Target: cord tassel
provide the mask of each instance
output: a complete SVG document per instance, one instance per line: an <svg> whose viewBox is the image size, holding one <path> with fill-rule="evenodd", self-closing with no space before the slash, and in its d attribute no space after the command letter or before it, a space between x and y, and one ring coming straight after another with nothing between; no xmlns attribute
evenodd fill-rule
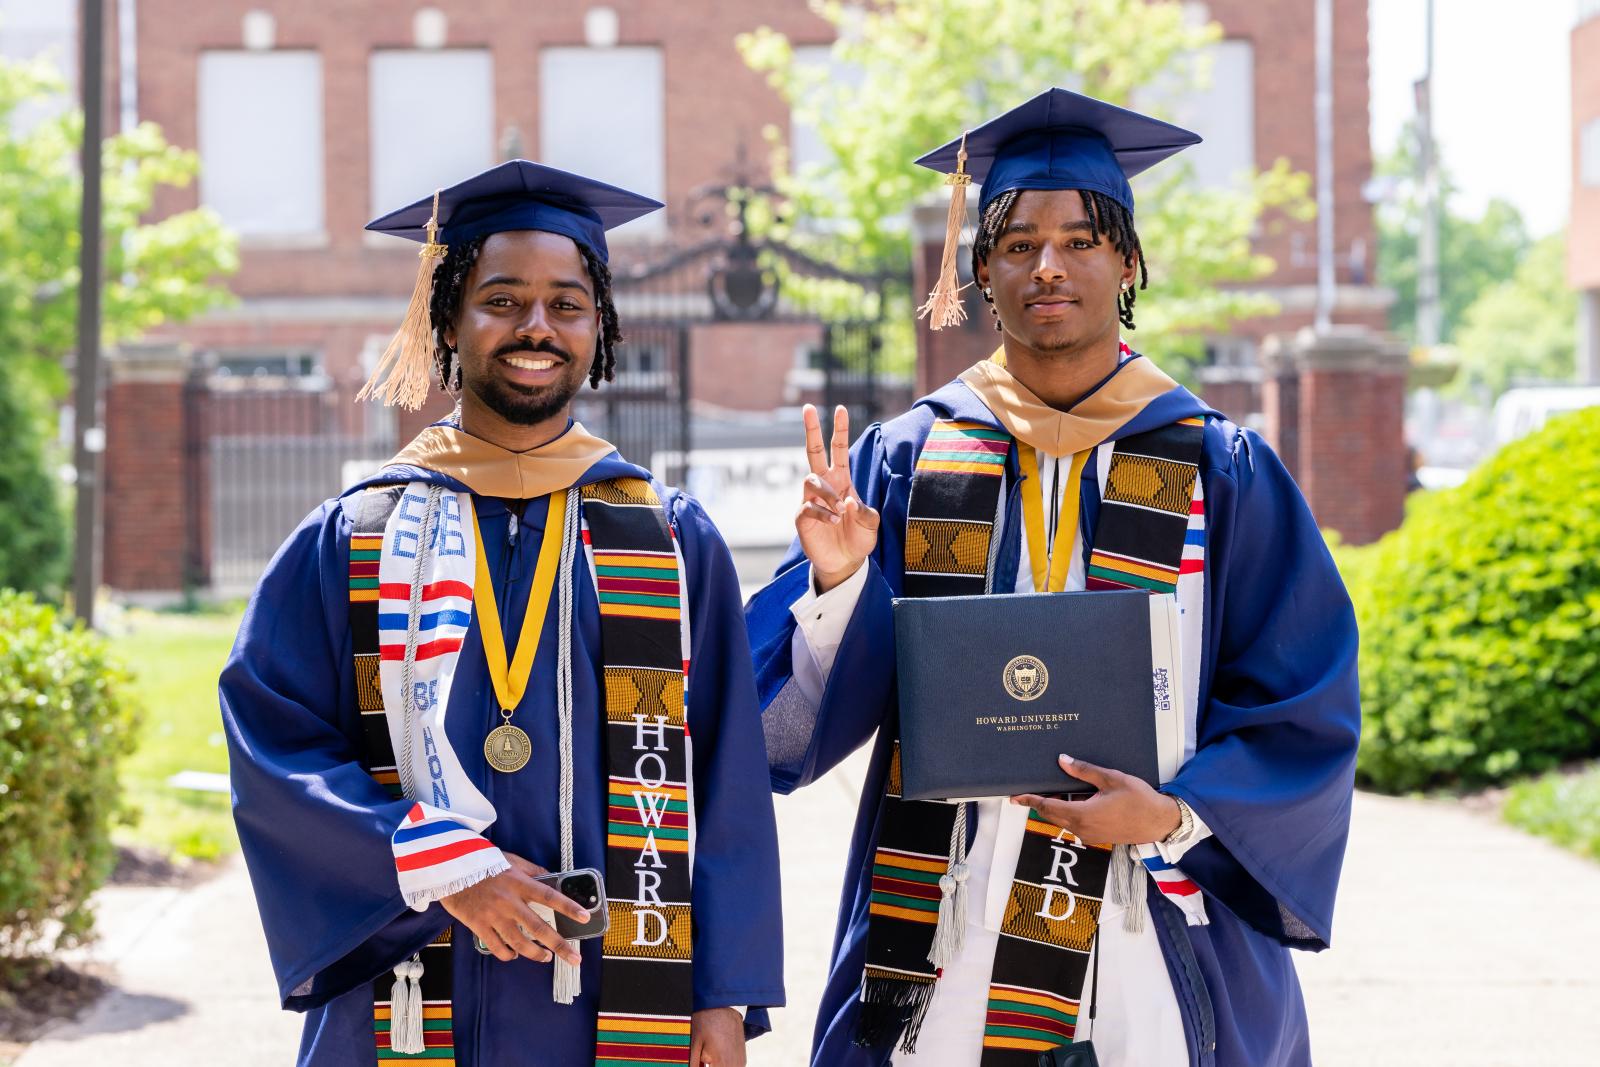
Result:
<svg viewBox="0 0 1600 1067"><path fill-rule="evenodd" d="M417 277L407 311L399 329L388 345L373 374L357 395L358 401L377 396L387 406L401 406L413 411L419 409L428 397L435 346L430 310L433 278L436 267L446 254L447 246L437 242L440 191L435 191L433 212L427 225L427 241L419 253L420 260Z"/></svg>
<svg viewBox="0 0 1600 1067"><path fill-rule="evenodd" d="M1145 881L1147 872L1137 855L1135 846L1117 845L1113 851L1108 881L1110 885L1110 895L1113 902L1124 906L1123 929L1129 933L1141 933L1144 927L1144 919L1147 908Z"/></svg>
<svg viewBox="0 0 1600 1067"><path fill-rule="evenodd" d="M419 956L413 956L412 960L404 961L393 968L396 978L391 991L390 1005L391 1009L390 1032L391 1049L395 1052L408 1055L415 1055L425 1052L422 993L420 982L424 969Z"/></svg>
<svg viewBox="0 0 1600 1067"><path fill-rule="evenodd" d="M940 876L939 885L941 894L936 929L927 960L940 970L952 963L961 950L966 923L968 868L966 856L967 805L960 804L952 831L950 847L950 863L946 874Z"/></svg>
<svg viewBox="0 0 1600 1067"><path fill-rule="evenodd" d="M967 158L964 133L958 155L956 171L946 177L946 184L951 188L944 247L939 276L925 304L918 309L918 317L930 317L930 328L936 330L959 324L967 318L957 278L957 260L961 231L966 220L966 189L971 183L971 176L964 171Z"/></svg>
<svg viewBox="0 0 1600 1067"><path fill-rule="evenodd" d="M553 998L555 1002L565 1005L573 1003L579 997L581 982L581 968L558 957L554 961L553 986ZM567 945L575 951L579 949L576 941L568 940Z"/></svg>

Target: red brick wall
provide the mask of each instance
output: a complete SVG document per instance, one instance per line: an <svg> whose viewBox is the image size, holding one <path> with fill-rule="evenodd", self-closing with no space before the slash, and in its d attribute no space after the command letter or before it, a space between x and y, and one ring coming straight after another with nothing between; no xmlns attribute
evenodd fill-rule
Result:
<svg viewBox="0 0 1600 1067"><path fill-rule="evenodd" d="M1571 60L1573 140L1572 204L1568 244L1569 281L1576 288L1600 288L1600 185L1583 186L1580 177L1580 132L1585 124L1600 117L1600 17L1593 17L1574 28L1571 37Z"/></svg>
<svg viewBox="0 0 1600 1067"><path fill-rule="evenodd" d="M118 591L174 591L184 588L189 525L186 468L186 417L183 382L175 377L165 381L110 381L105 398L107 439L114 444L104 455L103 583Z"/></svg>
<svg viewBox="0 0 1600 1067"><path fill-rule="evenodd" d="M1403 517L1409 470L1403 439L1404 373L1367 371L1347 372L1307 368L1300 377L1299 470L1294 473L1320 526L1337 531L1348 543L1368 543L1397 527Z"/></svg>
<svg viewBox="0 0 1600 1067"><path fill-rule="evenodd" d="M822 326L809 323L771 324L723 323L691 328L689 346L692 359L690 378L693 399L718 407L748 411L769 411L792 402L785 390L789 370L797 365L797 350L803 345L820 345Z"/></svg>

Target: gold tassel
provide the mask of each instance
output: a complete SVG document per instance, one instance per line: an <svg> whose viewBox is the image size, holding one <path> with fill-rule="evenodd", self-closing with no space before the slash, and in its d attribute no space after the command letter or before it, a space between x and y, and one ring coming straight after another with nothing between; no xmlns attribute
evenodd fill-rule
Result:
<svg viewBox="0 0 1600 1067"><path fill-rule="evenodd" d="M427 241L419 253L420 263L413 293L401 326L387 347L372 376L357 395L358 402L375 396L388 406L400 406L414 411L420 408L428 397L435 352L435 343L430 314L433 276L437 265L446 254L447 247L436 242L440 193L436 191L433 202L433 212L427 224Z"/></svg>
<svg viewBox="0 0 1600 1067"><path fill-rule="evenodd" d="M918 309L919 318L931 315L930 328L936 330L961 323L967 317L961 297L962 287L957 284L957 258L961 231L966 219L966 189L971 183L971 176L965 172L966 153L964 133L958 153L957 170L946 177L946 182L951 188L946 234L939 276L927 302Z"/></svg>

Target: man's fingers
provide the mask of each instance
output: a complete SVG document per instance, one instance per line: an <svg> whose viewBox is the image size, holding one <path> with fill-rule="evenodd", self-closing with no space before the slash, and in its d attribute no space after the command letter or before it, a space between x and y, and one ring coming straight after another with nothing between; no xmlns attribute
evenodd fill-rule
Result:
<svg viewBox="0 0 1600 1067"><path fill-rule="evenodd" d="M531 878L536 878L548 873L547 869L513 853L503 851L502 853L513 869Z"/></svg>
<svg viewBox="0 0 1600 1067"><path fill-rule="evenodd" d="M1068 802L1032 794L1012 796L1012 802L1032 808L1040 817L1053 824L1068 830L1072 829Z"/></svg>
<svg viewBox="0 0 1600 1067"><path fill-rule="evenodd" d="M575 901L563 894L557 889L546 883L535 882L525 898L529 904L541 904L578 922L586 922L589 918L589 912Z"/></svg>
<svg viewBox="0 0 1600 1067"><path fill-rule="evenodd" d="M806 522L814 522L826 525L838 525L841 521L840 516L823 506L813 501L806 501L797 512L796 520L797 526Z"/></svg>
<svg viewBox="0 0 1600 1067"><path fill-rule="evenodd" d="M810 468L814 474L822 475L827 473L828 466L819 417L814 406L808 403L803 410L803 419L805 430L805 445Z"/></svg>
<svg viewBox="0 0 1600 1067"><path fill-rule="evenodd" d="M840 405L835 408L832 441L831 467L847 469L849 464L849 417L847 407Z"/></svg>
<svg viewBox="0 0 1600 1067"><path fill-rule="evenodd" d="M858 498L852 497L844 504L844 515L866 529L875 533L879 526L880 518L878 511L861 503Z"/></svg>
<svg viewBox="0 0 1600 1067"><path fill-rule="evenodd" d="M832 510L837 511L842 503L847 499L827 483L825 479L818 475L812 474L807 477L803 484L803 494L806 500L814 500L827 505Z"/></svg>
<svg viewBox="0 0 1600 1067"><path fill-rule="evenodd" d="M1058 758L1058 763L1064 772L1099 789L1108 788L1116 783L1118 773L1072 757L1062 753Z"/></svg>
<svg viewBox="0 0 1600 1067"><path fill-rule="evenodd" d="M501 962L509 962L517 957L517 952L511 947L494 927L487 926L482 929L474 929L474 933L483 943L490 953Z"/></svg>
<svg viewBox="0 0 1600 1067"><path fill-rule="evenodd" d="M497 921L496 931L514 953L535 962L549 962L551 958L550 950L545 947L535 935L535 931L531 927L539 920L533 916L504 916Z"/></svg>

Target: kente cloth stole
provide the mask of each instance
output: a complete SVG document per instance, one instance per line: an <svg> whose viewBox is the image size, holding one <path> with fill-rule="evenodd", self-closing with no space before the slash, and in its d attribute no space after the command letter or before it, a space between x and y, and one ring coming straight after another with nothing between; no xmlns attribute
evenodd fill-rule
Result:
<svg viewBox="0 0 1600 1067"><path fill-rule="evenodd" d="M610 928L604 937L595 1062L606 1067L688 1063L692 996L690 900L693 857L692 759L686 713L689 625L683 601L681 556L664 508L647 481L621 478L582 487L582 543L600 604L608 776L607 888ZM362 716L363 766L395 796L403 796L379 680L379 586L377 571L386 525L405 489L398 487L364 494L350 510L355 523L350 552L350 609L358 703ZM424 1053L410 1055L390 1049L391 997L398 985L385 975L373 983L374 1030L379 1062L453 1059L450 938L452 926L421 953ZM463 598L470 612L471 590L434 590Z"/></svg>
<svg viewBox="0 0 1600 1067"><path fill-rule="evenodd" d="M1000 932L992 973L981 1067L1034 1067L1040 1053L1072 1041L1110 868L1111 849L1086 843L1030 813ZM950 882L960 804L901 800L899 746L895 741L872 872L867 949L856 1041L871 1046L899 1034L901 1049L912 1052L939 974L930 960L941 900ZM913 475L906 530L904 595L914 597L993 593L1012 437L1002 430L970 422L937 420L922 450ZM1200 507L1198 469L1204 421L1191 419L1120 440L1113 446L1091 560L1089 589L1136 587L1173 593L1185 568L1202 566L1204 528L1191 542L1191 514Z"/></svg>

